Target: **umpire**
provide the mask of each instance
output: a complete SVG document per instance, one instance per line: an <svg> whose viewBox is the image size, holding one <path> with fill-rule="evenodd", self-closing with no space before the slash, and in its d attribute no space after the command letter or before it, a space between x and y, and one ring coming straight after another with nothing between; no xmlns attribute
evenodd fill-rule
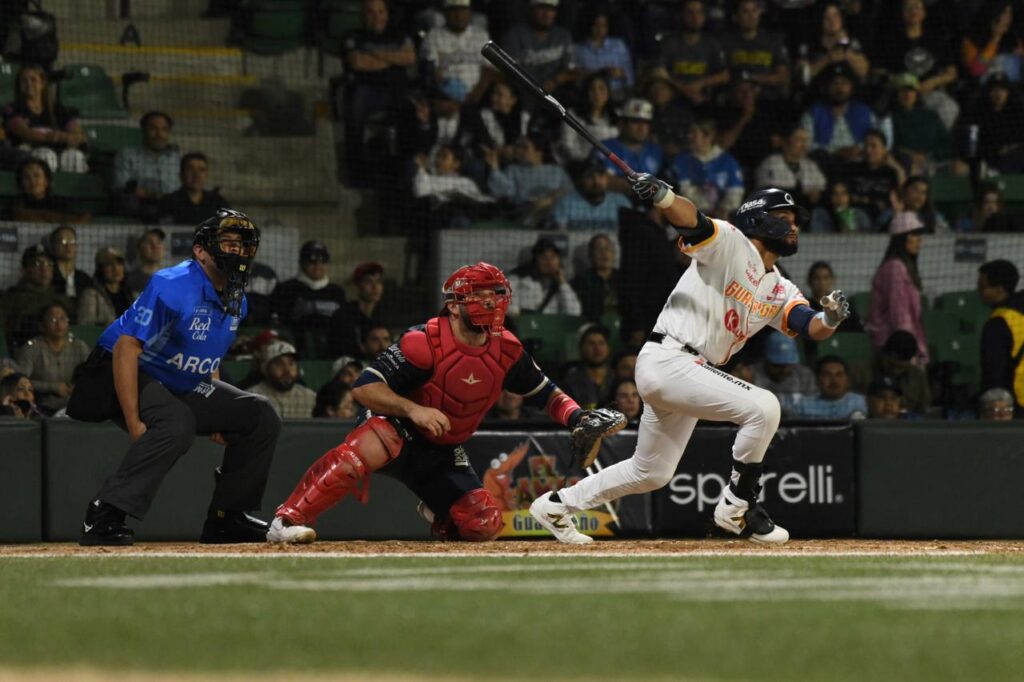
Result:
<svg viewBox="0 0 1024 682"><path fill-rule="evenodd" d="M134 532L124 524L126 515L143 519L164 476L201 433L226 446L222 465L215 470L215 489L200 543L264 542L268 524L245 513L259 508L282 422L266 398L241 391L219 380L218 367L235 337L240 322L248 313L243 291L261 234L245 214L222 208L195 229L192 259L156 272L138 299L104 331L86 363L80 368L67 410L68 416L85 421L113 420L128 432L132 442L119 468L110 476L88 506L80 538L81 545L132 545Z"/></svg>

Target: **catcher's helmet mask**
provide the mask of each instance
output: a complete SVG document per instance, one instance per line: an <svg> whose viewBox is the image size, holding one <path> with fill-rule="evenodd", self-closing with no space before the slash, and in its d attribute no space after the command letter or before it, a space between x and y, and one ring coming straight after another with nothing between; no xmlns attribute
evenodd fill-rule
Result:
<svg viewBox="0 0 1024 682"><path fill-rule="evenodd" d="M193 243L203 248L212 256L215 266L227 278L224 294L226 310L233 315L240 315L243 295L250 271L250 267L258 249L260 241L260 231L244 213L230 209L221 208L210 218L199 224L195 229ZM220 238L225 234L233 234L239 236L242 243L238 253L227 252L221 249Z"/></svg>
<svg viewBox="0 0 1024 682"><path fill-rule="evenodd" d="M512 294L510 284L502 271L495 266L484 262L480 262L474 265L463 266L453 272L445 282L442 289L446 302L453 302L464 308L468 326L498 336L504 329L504 320ZM481 292L492 292L491 296L481 296Z"/></svg>

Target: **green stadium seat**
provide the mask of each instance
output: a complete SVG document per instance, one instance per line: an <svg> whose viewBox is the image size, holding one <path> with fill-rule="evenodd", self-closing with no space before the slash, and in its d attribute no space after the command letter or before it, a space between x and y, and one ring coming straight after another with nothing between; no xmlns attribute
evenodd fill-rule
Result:
<svg viewBox="0 0 1024 682"><path fill-rule="evenodd" d="M867 319L870 311L871 292L860 292L849 296L849 300L852 307L862 321Z"/></svg>
<svg viewBox="0 0 1024 682"><path fill-rule="evenodd" d="M926 329L932 356L931 364L948 362L957 363L957 368L953 375L953 384L966 384L972 392L976 390L980 381L980 335L975 333L964 333L946 323Z"/></svg>
<svg viewBox="0 0 1024 682"><path fill-rule="evenodd" d="M609 342L612 352L617 352L622 348L623 344L621 337L621 317L616 313L605 313L601 318L600 323L611 331L611 336Z"/></svg>
<svg viewBox="0 0 1024 682"><path fill-rule="evenodd" d="M865 371L870 365L875 353L868 334L863 332L840 332L823 341L819 342L817 356L822 357L826 355L835 355L846 361L849 366L851 374Z"/></svg>
<svg viewBox="0 0 1024 682"><path fill-rule="evenodd" d="M968 206L973 201L973 192L969 178L964 176L944 175L937 175L931 178L930 187L930 193L935 204L962 207Z"/></svg>
<svg viewBox="0 0 1024 682"><path fill-rule="evenodd" d="M302 371L302 375L305 385L316 392L332 379L332 371L333 361L327 360L302 360L300 364Z"/></svg>
<svg viewBox="0 0 1024 682"><path fill-rule="evenodd" d="M142 146L142 134L140 128L136 126L102 125L86 125L84 129L89 139L88 143L91 150L113 154L125 148Z"/></svg>
<svg viewBox="0 0 1024 682"><path fill-rule="evenodd" d="M933 308L953 318L958 332L968 334L980 334L981 327L990 314L990 310L983 302L977 291L973 290L965 290L941 294L935 299Z"/></svg>
<svg viewBox="0 0 1024 682"><path fill-rule="evenodd" d="M1024 174L1008 174L998 177L997 182L1004 194L1004 201L1008 204L1024 204Z"/></svg>
<svg viewBox="0 0 1024 682"><path fill-rule="evenodd" d="M5 333L1 328L0 331L0 355L5 356L11 356L12 354L7 346L7 341Z"/></svg>
<svg viewBox="0 0 1024 682"><path fill-rule="evenodd" d="M578 330L587 322L581 317L576 316L523 312L516 320L518 335L521 340L539 342L532 353L539 363L559 364L578 358Z"/></svg>
<svg viewBox="0 0 1024 682"><path fill-rule="evenodd" d="M279 55L296 49L302 45L306 34L306 8L304 3L281 0L255 0L250 3L243 42L245 49L258 54L267 55Z"/></svg>
<svg viewBox="0 0 1024 682"><path fill-rule="evenodd" d="M88 211L95 213L104 209L107 203L107 195L103 180L100 176L93 174L57 172L53 176L53 195L71 200L76 209Z"/></svg>
<svg viewBox="0 0 1024 682"><path fill-rule="evenodd" d="M16 88L16 75L18 67L14 64L7 62L0 62L0 101L5 102L10 102L14 100Z"/></svg>
<svg viewBox="0 0 1024 682"><path fill-rule="evenodd" d="M73 337L83 341L90 347L94 346L106 328L106 325L72 325L69 330Z"/></svg>
<svg viewBox="0 0 1024 682"><path fill-rule="evenodd" d="M121 104L113 81L102 66L91 64L73 64L63 67L68 76L59 84L59 99L62 104L77 110L82 118L128 118L128 113Z"/></svg>
<svg viewBox="0 0 1024 682"><path fill-rule="evenodd" d="M341 41L344 35L361 27L362 23L361 12L361 3L350 0L334 0L323 4L321 8L325 11L324 22L325 29L321 43L322 50L330 54L339 55L341 51Z"/></svg>
<svg viewBox="0 0 1024 682"><path fill-rule="evenodd" d="M13 197L19 195L19 190L17 180L16 173L12 172L0 172L0 196L5 197Z"/></svg>

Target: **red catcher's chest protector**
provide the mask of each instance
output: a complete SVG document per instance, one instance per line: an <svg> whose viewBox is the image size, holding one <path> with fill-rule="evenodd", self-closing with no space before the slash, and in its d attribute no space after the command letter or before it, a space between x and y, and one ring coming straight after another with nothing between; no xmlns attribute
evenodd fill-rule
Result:
<svg viewBox="0 0 1024 682"><path fill-rule="evenodd" d="M429 441L440 444L459 444L468 440L500 395L507 373L523 353L519 340L506 331L499 336L489 336L486 345L479 347L469 346L458 341L453 334L449 317L431 318L424 328L432 354L434 371L430 379L409 396L415 403L441 410L449 419L452 428L444 435L436 437L420 431Z"/></svg>

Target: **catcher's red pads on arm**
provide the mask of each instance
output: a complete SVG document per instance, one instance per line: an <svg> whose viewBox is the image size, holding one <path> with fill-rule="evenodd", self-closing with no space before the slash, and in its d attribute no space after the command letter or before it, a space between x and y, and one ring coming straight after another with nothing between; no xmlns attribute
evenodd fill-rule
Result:
<svg viewBox="0 0 1024 682"><path fill-rule="evenodd" d="M586 411L582 414L577 424L571 431L572 449L575 461L583 470L592 465L598 454L600 447L601 439L605 436L613 434L624 428L628 421L624 414L616 410L608 408L599 408Z"/></svg>

